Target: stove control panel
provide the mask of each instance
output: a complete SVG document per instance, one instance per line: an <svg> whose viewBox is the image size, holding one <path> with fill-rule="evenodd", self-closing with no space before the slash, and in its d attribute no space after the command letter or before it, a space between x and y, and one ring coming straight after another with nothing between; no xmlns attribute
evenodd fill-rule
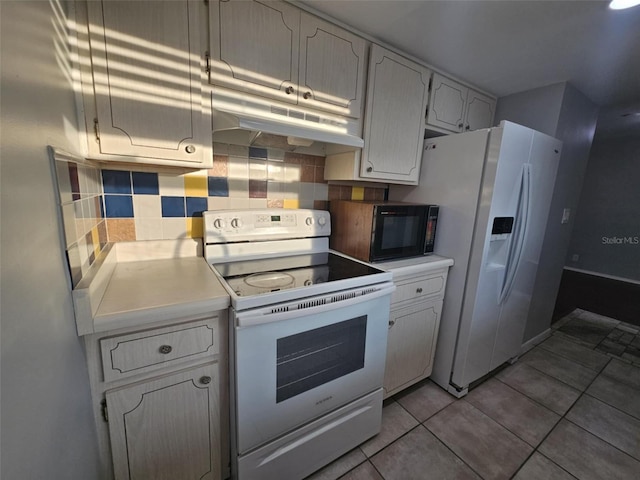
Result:
<svg viewBox="0 0 640 480"><path fill-rule="evenodd" d="M223 210L207 211L203 213L204 223L204 240L206 244L246 241L275 240L315 237L328 237L331 232L329 212L321 210L303 209L259 209L257 210Z"/></svg>

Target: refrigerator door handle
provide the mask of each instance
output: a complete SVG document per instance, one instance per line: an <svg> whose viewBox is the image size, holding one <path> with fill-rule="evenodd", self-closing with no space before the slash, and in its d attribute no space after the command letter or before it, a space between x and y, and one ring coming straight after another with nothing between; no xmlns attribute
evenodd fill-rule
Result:
<svg viewBox="0 0 640 480"><path fill-rule="evenodd" d="M531 198L532 191L531 184L531 163L523 163L518 217L517 218L517 236L514 243L512 243L513 248L509 252L507 268L505 270L505 278L499 300L499 304L503 304L508 297L513 286L518 268L521 260L529 222Z"/></svg>

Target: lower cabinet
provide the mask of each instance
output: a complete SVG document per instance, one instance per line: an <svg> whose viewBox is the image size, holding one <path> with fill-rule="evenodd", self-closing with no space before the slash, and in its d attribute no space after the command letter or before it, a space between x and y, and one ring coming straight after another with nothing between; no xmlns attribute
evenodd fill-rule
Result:
<svg viewBox="0 0 640 480"><path fill-rule="evenodd" d="M220 478L219 438L220 430L218 392L217 386L219 381L218 364L214 363L128 387L106 392L106 399L109 417L109 426L115 478L119 480L149 479L158 480L193 479L214 480Z"/></svg>
<svg viewBox="0 0 640 480"><path fill-rule="evenodd" d="M155 327L124 329L85 336L85 341L102 467L101 479L130 480L218 480L229 477L229 413L226 310L209 316L184 318Z"/></svg>
<svg viewBox="0 0 640 480"><path fill-rule="evenodd" d="M435 302L427 302L399 309L393 309L390 314L387 349L387 356L384 380L384 390L385 396L389 396L427 377L431 374L443 301Z"/></svg>
<svg viewBox="0 0 640 480"><path fill-rule="evenodd" d="M449 267L453 264L453 260L435 255L424 257L385 262L377 265L393 274L393 279L396 289L392 295L389 320L386 362L383 389L385 399L431 375L434 360Z"/></svg>

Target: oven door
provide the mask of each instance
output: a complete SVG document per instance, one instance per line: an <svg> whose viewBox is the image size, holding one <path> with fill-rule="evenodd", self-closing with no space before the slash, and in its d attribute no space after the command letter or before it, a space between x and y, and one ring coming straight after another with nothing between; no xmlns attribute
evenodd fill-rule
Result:
<svg viewBox="0 0 640 480"><path fill-rule="evenodd" d="M280 305L267 309L233 313L235 326L234 359L235 410L237 453L242 455L269 441L371 392L382 387L386 351L390 296L395 287L389 283L374 291L365 288L302 300L295 305ZM262 318L250 319L252 315L258 317L269 317L268 322ZM238 327L239 323L250 326Z"/></svg>

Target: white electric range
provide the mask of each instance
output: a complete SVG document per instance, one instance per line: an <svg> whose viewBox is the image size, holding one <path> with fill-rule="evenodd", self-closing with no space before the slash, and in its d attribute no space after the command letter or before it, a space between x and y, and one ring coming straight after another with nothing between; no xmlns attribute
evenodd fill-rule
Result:
<svg viewBox="0 0 640 480"><path fill-rule="evenodd" d="M379 432L381 420L382 396L390 297L394 289L390 273L328 249L331 216L325 210L266 210L210 211L204 213L205 258L230 294L230 345L232 428L232 476L241 480L302 479Z"/></svg>

